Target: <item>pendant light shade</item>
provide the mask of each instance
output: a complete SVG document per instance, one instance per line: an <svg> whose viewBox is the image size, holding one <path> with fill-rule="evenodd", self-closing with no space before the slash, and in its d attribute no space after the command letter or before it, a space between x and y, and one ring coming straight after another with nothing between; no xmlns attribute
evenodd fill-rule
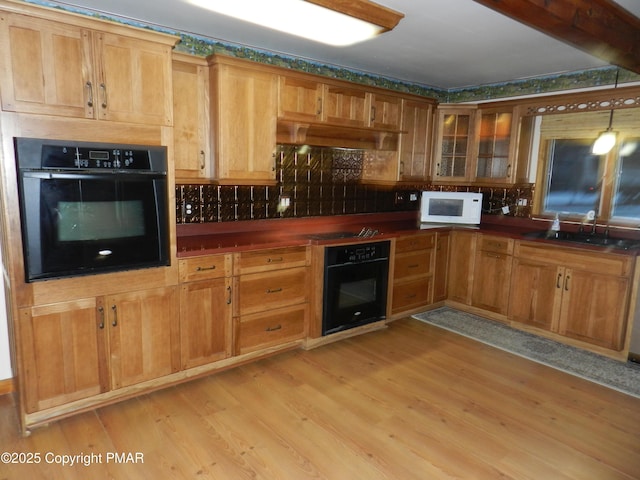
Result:
<svg viewBox="0 0 640 480"><path fill-rule="evenodd" d="M617 134L609 129L600 134L594 143L592 149L592 153L595 155L605 155L615 146Z"/></svg>

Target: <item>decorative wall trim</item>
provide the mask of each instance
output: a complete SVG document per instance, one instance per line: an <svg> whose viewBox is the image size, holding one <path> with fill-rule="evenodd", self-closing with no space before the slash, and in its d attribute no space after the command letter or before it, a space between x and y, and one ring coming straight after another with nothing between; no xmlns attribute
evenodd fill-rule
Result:
<svg viewBox="0 0 640 480"><path fill-rule="evenodd" d="M81 9L66 5L61 5L40 0L22 0L28 3L42 5L102 19L179 36L181 40L175 51L201 56L207 56L214 53L227 55L299 71L381 88L433 98L442 103L454 103L475 102L494 99L504 99L515 96L532 95L595 87L614 84L617 67L606 67L533 78L504 83L474 86L457 89L446 89L425 85L416 84L359 71L313 62L308 60L267 51L252 47L238 45L210 38L172 30L162 26L149 24L117 16L109 16L86 9ZM620 70L618 84L640 81L640 75L624 70Z"/></svg>

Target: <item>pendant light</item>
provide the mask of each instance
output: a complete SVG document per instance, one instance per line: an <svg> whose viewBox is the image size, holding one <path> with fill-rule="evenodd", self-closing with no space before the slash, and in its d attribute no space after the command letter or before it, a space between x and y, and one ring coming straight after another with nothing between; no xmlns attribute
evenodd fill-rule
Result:
<svg viewBox="0 0 640 480"><path fill-rule="evenodd" d="M612 126L614 111L613 107L610 112L609 124L607 129L601 133L592 146L592 153L595 155L605 155L614 147L617 137L617 133L612 130ZM617 88L619 72L617 68L614 89Z"/></svg>

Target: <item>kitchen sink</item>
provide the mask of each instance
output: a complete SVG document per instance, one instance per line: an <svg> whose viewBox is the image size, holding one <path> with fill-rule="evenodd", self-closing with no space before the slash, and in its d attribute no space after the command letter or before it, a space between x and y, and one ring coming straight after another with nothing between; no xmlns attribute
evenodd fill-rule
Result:
<svg viewBox="0 0 640 480"><path fill-rule="evenodd" d="M552 240L563 242L575 243L598 246L617 248L626 250L640 248L640 240L636 239L613 237L606 234L599 233L595 233L560 231L555 231L545 230L541 231L530 232L522 235L526 238Z"/></svg>

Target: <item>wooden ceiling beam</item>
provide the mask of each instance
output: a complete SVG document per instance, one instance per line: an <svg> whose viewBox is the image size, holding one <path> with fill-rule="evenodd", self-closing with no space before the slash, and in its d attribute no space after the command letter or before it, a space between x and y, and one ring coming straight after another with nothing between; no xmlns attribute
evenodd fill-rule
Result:
<svg viewBox="0 0 640 480"><path fill-rule="evenodd" d="M305 1L372 23L382 27L384 31L389 31L396 27L399 22L404 16L404 14L391 9L368 0L305 0Z"/></svg>
<svg viewBox="0 0 640 480"><path fill-rule="evenodd" d="M586 52L609 63L640 74L640 19L612 0L473 0L479 3L522 23Z"/></svg>

